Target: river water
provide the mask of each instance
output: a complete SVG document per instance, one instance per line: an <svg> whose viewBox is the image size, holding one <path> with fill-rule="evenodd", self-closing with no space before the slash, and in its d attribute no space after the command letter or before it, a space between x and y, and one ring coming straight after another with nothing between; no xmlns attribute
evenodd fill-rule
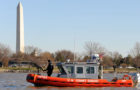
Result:
<svg viewBox="0 0 140 90"><path fill-rule="evenodd" d="M69 87L71 88L67 87L49 87L51 86L45 87L34 87L34 85L27 82L26 83L26 79L27 73L0 73L0 90L140 90L140 85L139 85L136 87L107 87L97 88L89 87L91 88L83 87ZM104 77L106 77L106 79L110 80L112 79L114 75L112 74L104 74ZM120 77L124 74L119 74L116 76Z"/></svg>

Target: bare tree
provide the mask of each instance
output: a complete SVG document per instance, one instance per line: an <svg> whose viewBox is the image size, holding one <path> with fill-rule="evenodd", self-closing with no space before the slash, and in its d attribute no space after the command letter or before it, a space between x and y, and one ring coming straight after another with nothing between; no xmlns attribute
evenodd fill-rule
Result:
<svg viewBox="0 0 140 90"><path fill-rule="evenodd" d="M121 54L119 52L115 51L116 52L110 52L110 57L111 55L112 59L119 59L119 58Z"/></svg>
<svg viewBox="0 0 140 90"><path fill-rule="evenodd" d="M134 66L139 67L140 67L140 43L138 42L136 42L136 43L132 49L130 51L131 54L134 58L134 63L135 61Z"/></svg>
<svg viewBox="0 0 140 90"><path fill-rule="evenodd" d="M54 61L54 59L53 54L52 54L49 52L44 52L40 54L41 59L45 61L49 60Z"/></svg>
<svg viewBox="0 0 140 90"><path fill-rule="evenodd" d="M127 65L128 66L134 66L134 62L132 56L131 55L127 55L129 56L125 57L125 62Z"/></svg>
<svg viewBox="0 0 140 90"><path fill-rule="evenodd" d="M62 51L57 51L55 54L55 60L64 62L68 59L70 59L72 62L74 59L74 53L70 51L66 50L60 50Z"/></svg>
<svg viewBox="0 0 140 90"><path fill-rule="evenodd" d="M0 61L2 62L3 66L8 66L9 59L12 54L12 53L9 47L5 45L0 43Z"/></svg>
<svg viewBox="0 0 140 90"><path fill-rule="evenodd" d="M136 57L140 55L140 43L138 42L136 42L136 43L132 49L131 48L130 52L133 57Z"/></svg>
<svg viewBox="0 0 140 90"><path fill-rule="evenodd" d="M38 48L33 46L26 46L25 49L25 54L27 54L34 55L32 54L36 55L40 55L41 51L42 50Z"/></svg>
<svg viewBox="0 0 140 90"><path fill-rule="evenodd" d="M106 53L105 52L105 48L100 45L99 43L95 42L88 41L90 42L86 42L84 48L85 46L85 48L87 55L92 56L94 54Z"/></svg>
<svg viewBox="0 0 140 90"><path fill-rule="evenodd" d="M106 68L114 66L113 65L112 57L111 56L105 55L103 58L103 62L102 62L104 67Z"/></svg>
<svg viewBox="0 0 140 90"><path fill-rule="evenodd" d="M118 65L119 67L122 62L122 56L119 52L115 51L116 52L109 52L109 56L112 58L113 64L117 65L117 67Z"/></svg>

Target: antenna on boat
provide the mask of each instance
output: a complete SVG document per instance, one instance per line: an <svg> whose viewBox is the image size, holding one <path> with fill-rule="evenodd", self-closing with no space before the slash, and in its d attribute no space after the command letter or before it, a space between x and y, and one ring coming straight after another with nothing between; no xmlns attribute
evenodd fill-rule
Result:
<svg viewBox="0 0 140 90"><path fill-rule="evenodd" d="M74 63L76 59L75 50L76 52L75 48L76 40L76 35L74 33Z"/></svg>

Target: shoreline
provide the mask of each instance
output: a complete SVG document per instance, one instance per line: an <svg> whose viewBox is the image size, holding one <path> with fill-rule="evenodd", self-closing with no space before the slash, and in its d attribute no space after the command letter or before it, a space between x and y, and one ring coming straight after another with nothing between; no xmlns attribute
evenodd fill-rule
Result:
<svg viewBox="0 0 140 90"><path fill-rule="evenodd" d="M0 73L37 73L37 69L33 68L27 69L29 68L0 68ZM54 73L58 73L58 70L56 69L53 70ZM45 73L44 72L40 70L41 73Z"/></svg>
<svg viewBox="0 0 140 90"><path fill-rule="evenodd" d="M10 73L8 72L13 73L37 73L37 70L34 68L29 68L31 69L25 68L0 68L0 73ZM116 73L134 73L139 72L135 69L118 69L117 68ZM113 73L115 72L111 69L105 69L104 68L103 73ZM55 73L59 73L59 71L56 67L53 71ZM39 71L42 73L43 73L43 71Z"/></svg>

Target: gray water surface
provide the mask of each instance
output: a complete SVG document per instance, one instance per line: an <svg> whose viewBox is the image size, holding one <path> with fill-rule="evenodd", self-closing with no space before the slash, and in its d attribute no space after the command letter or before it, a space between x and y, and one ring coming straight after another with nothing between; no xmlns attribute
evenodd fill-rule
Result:
<svg viewBox="0 0 140 90"><path fill-rule="evenodd" d="M140 90L140 85L137 86L139 87L106 87L98 88L88 87L90 88L86 87L52 87L48 86L44 87L34 87L34 85L30 83L29 84L26 80L27 73L0 73L0 90ZM104 77L109 80L111 80L112 79L114 75L112 74L104 74ZM117 74L118 77L120 77L124 74Z"/></svg>

